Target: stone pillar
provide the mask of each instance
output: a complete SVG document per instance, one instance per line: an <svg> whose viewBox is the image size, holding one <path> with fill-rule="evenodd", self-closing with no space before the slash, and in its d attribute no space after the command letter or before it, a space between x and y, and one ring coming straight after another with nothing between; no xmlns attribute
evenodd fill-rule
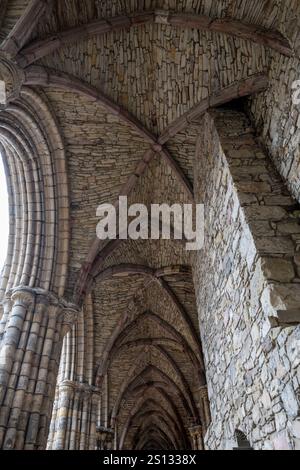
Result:
<svg viewBox="0 0 300 470"><path fill-rule="evenodd" d="M105 427L98 427L97 430L97 450L112 450L113 446L114 438L114 431Z"/></svg>
<svg viewBox="0 0 300 470"><path fill-rule="evenodd" d="M189 432L192 440L192 444L193 450L204 450L203 437L203 430L202 426L198 425L199 426L191 426L193 427L189 428Z"/></svg>
<svg viewBox="0 0 300 470"><path fill-rule="evenodd" d="M75 308L60 300L51 293L26 287L20 287L9 292L3 304L3 313L0 325L0 448L4 449L29 450L36 450L45 449L46 445L54 397L63 337L70 327L71 321L75 321L78 312Z"/></svg>
<svg viewBox="0 0 300 470"><path fill-rule="evenodd" d="M95 388L85 384L69 381L65 381L58 385L53 413L47 448L50 450L95 450L97 446L97 433L96 431L99 395L99 391Z"/></svg>
<svg viewBox="0 0 300 470"><path fill-rule="evenodd" d="M210 404L209 403L208 391L207 386L203 386L198 390L199 408L202 412L203 428L204 434L205 434L211 422Z"/></svg>
<svg viewBox="0 0 300 470"><path fill-rule="evenodd" d="M211 418L210 405L209 401L207 385L204 385L199 388L195 389L194 392L196 399L197 407L199 411L200 419L202 427L202 432L203 438L204 438L209 427L211 422Z"/></svg>

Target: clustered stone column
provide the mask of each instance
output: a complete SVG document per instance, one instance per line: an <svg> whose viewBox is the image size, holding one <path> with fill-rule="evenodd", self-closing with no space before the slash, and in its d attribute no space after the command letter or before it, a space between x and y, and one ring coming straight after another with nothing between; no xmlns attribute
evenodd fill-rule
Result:
<svg viewBox="0 0 300 470"><path fill-rule="evenodd" d="M41 450L46 448L47 439L53 404L63 338L76 318L78 313L76 307L61 300L51 293L38 289L33 289L26 287L20 287L9 291L3 303L3 312L0 323L0 448L7 449Z"/></svg>
<svg viewBox="0 0 300 470"><path fill-rule="evenodd" d="M210 404L209 403L208 391L207 386L203 386L198 389L198 407L200 411L203 427L204 436L211 422Z"/></svg>
<svg viewBox="0 0 300 470"><path fill-rule="evenodd" d="M195 390L195 395L197 399L197 406L199 411L201 422L202 427L201 431L202 435L202 440L204 441L205 436L209 427L211 423L211 416L209 398L207 385L205 385ZM190 428L193 429L194 427Z"/></svg>
<svg viewBox="0 0 300 470"><path fill-rule="evenodd" d="M53 450L96 450L97 446L96 437L96 428L99 397L99 391L95 388L85 384L69 381L64 381L59 385L56 395L47 448Z"/></svg>
<svg viewBox="0 0 300 470"><path fill-rule="evenodd" d="M97 430L97 450L111 450L113 446L114 435L114 431L113 430L102 427L98 427Z"/></svg>
<svg viewBox="0 0 300 470"><path fill-rule="evenodd" d="M189 429L189 431L192 441L192 446L193 450L204 450L203 435L203 430L202 426L198 425L199 426L194 426Z"/></svg>

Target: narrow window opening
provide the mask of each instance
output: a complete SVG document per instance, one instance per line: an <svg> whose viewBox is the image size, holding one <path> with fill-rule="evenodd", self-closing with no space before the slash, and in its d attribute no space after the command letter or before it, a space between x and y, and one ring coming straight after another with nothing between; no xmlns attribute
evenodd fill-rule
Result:
<svg viewBox="0 0 300 470"><path fill-rule="evenodd" d="M235 435L238 447L235 449L233 450L253 450L250 443L247 438L247 437L242 431L238 430L236 430Z"/></svg>

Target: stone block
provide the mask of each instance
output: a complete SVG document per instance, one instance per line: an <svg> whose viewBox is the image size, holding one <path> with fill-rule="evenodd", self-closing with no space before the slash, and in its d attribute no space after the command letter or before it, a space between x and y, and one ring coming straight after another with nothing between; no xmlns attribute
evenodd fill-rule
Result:
<svg viewBox="0 0 300 470"><path fill-rule="evenodd" d="M288 383L284 389L281 395L281 397L283 404L285 410L288 416L294 419L298 416L299 412L299 405L295 391L290 383Z"/></svg>
<svg viewBox="0 0 300 470"><path fill-rule="evenodd" d="M269 221L264 221L258 220L260 221L254 221L254 219L251 223L251 227L253 234L254 238L266 236L267 237L275 236L275 231L273 230Z"/></svg>
<svg viewBox="0 0 300 470"><path fill-rule="evenodd" d="M271 191L271 187L268 183L262 182L240 182L236 184L238 191L243 192L241 193L259 194L263 194L270 193Z"/></svg>
<svg viewBox="0 0 300 470"><path fill-rule="evenodd" d="M285 210L284 209L280 207L258 206L249 206L244 209L246 215L249 220L260 220L267 221L265 220L275 221L279 221L285 218L287 214Z"/></svg>
<svg viewBox="0 0 300 470"><path fill-rule="evenodd" d="M292 262L281 258L276 258L264 257L262 260L262 269L265 276L268 280L272 280L278 282L289 283L294 279L295 275L295 271Z"/></svg>
<svg viewBox="0 0 300 470"><path fill-rule="evenodd" d="M278 451L283 451L292 450L292 445L286 431L282 431L284 432L278 434L274 439L273 441L274 449Z"/></svg>
<svg viewBox="0 0 300 470"><path fill-rule="evenodd" d="M263 308L265 312L276 312L280 311L282 312L287 311L300 310L300 285L291 283L281 284L270 283L265 289L262 295L261 300Z"/></svg>
<svg viewBox="0 0 300 470"><path fill-rule="evenodd" d="M295 438L300 439L300 416L299 418L295 420L292 424L291 429L292 433Z"/></svg>
<svg viewBox="0 0 300 470"><path fill-rule="evenodd" d="M285 412L280 412L275 414L275 417L276 431L279 432L285 429L286 429L287 421L287 417Z"/></svg>
<svg viewBox="0 0 300 470"><path fill-rule="evenodd" d="M294 444L294 450L299 451L300 449L300 439L295 439Z"/></svg>
<svg viewBox="0 0 300 470"><path fill-rule="evenodd" d="M284 234L296 234L300 233L300 227L299 223L295 222L281 222L277 224L277 229L279 233Z"/></svg>
<svg viewBox="0 0 300 470"><path fill-rule="evenodd" d="M292 206L294 203L293 199L291 197L287 196L279 196L275 194L269 196L266 196L264 199L265 204L269 206Z"/></svg>
<svg viewBox="0 0 300 470"><path fill-rule="evenodd" d="M295 247L293 241L286 237L262 237L264 238L259 238L255 241L257 248L257 250L263 254L284 254L293 255L295 251Z"/></svg>

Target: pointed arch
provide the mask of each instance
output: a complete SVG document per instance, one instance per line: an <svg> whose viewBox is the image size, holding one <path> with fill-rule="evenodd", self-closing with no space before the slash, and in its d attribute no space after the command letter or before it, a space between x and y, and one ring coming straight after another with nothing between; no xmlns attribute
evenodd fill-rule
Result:
<svg viewBox="0 0 300 470"><path fill-rule="evenodd" d="M143 321L146 317L150 318L164 329L176 339L178 343L182 345L185 351L186 351L199 374L199 378L202 378L203 364L192 349L187 341L174 327L164 320L158 315L150 311L146 311L140 315L134 320L125 327L116 337L113 343L109 342L106 347L102 354L103 358L97 369L97 375L98 379L97 383L100 384L99 378L104 377L108 369L110 362L110 355L115 353L112 352L118 349L119 346L129 333L131 331L136 327L138 323Z"/></svg>
<svg viewBox="0 0 300 470"><path fill-rule="evenodd" d="M69 239L69 198L65 156L62 140L56 120L45 97L25 86L21 91L20 98L0 114L0 142L6 164L12 214L11 221L10 248L2 279L1 296L7 290L22 284L31 287L40 287L63 296L65 287L69 255L68 243Z"/></svg>
<svg viewBox="0 0 300 470"><path fill-rule="evenodd" d="M140 27L146 24L161 24L188 29L191 28L203 31L208 31L232 36L258 44L274 50L286 56L290 57L293 55L293 51L288 41L280 32L263 28L257 25L250 24L231 18L214 18L202 15L181 13L176 13L166 10L157 10L153 11L142 11L136 12L130 15L117 16L113 18L94 20L93 22L69 28L51 35L44 39L35 41L19 52L17 59L20 66L25 67L42 58L64 47L80 40L86 40L95 36L109 33L118 30L126 29L134 27ZM16 48L11 48L14 52L18 51L20 47ZM38 0L35 2L39 6L42 2Z"/></svg>

